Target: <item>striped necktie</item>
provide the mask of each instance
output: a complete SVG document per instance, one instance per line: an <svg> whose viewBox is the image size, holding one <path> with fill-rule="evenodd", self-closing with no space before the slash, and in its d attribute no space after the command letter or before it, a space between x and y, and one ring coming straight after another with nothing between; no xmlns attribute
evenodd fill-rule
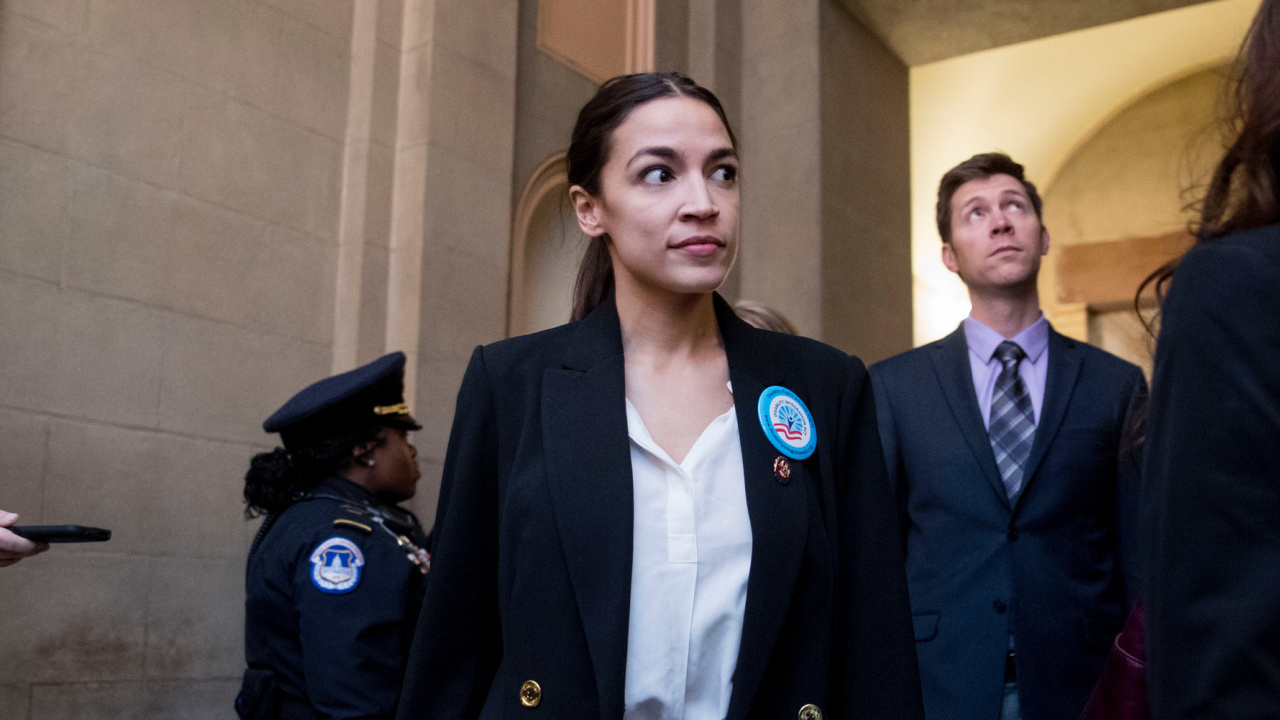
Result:
<svg viewBox="0 0 1280 720"><path fill-rule="evenodd" d="M1005 340L996 348L995 356L1003 366L993 391L988 430L990 441L1006 492L1010 500L1014 500L1020 491L1036 428L1031 399L1019 374L1019 364L1027 355L1015 342Z"/></svg>

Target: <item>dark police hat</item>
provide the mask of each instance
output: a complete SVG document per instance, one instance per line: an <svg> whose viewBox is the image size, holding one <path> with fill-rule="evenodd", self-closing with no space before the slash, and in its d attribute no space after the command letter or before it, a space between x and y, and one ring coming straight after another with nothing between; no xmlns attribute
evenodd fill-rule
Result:
<svg viewBox="0 0 1280 720"><path fill-rule="evenodd" d="M304 447L360 429L378 425L415 430L422 427L411 415L403 397L403 380L406 355L397 351L350 371L320 380L297 393L263 423L264 431L280 434L284 445L288 450Z"/></svg>

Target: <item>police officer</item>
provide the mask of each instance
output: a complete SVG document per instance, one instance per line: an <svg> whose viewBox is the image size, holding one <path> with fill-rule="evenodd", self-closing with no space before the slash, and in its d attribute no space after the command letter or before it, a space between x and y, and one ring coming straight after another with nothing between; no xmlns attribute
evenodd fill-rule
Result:
<svg viewBox="0 0 1280 720"><path fill-rule="evenodd" d="M249 553L246 582L246 673L235 707L244 720L306 720L393 717L407 652L425 588L429 568L428 541L416 517L396 504L413 496L419 475L415 450L407 433L421 428L403 401L404 353L395 352L354 370L316 382L290 399L263 424L266 431L279 433L284 447L254 456L245 478L246 515L267 515Z"/></svg>

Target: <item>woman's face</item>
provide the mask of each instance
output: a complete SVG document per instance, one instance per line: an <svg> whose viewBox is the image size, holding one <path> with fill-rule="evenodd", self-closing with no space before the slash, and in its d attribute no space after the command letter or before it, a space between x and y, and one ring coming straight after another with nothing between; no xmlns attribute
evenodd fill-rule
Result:
<svg viewBox="0 0 1280 720"><path fill-rule="evenodd" d="M570 189L581 228L590 236L609 235L615 276L620 285L629 282L654 289L682 293L706 293L721 286L736 256L739 196L737 158L726 128L715 111L704 102L692 98L676 97L654 100L634 109L612 134L610 153L601 173L600 192L593 197L578 187Z"/></svg>
<svg viewBox="0 0 1280 720"><path fill-rule="evenodd" d="M381 498L397 502L411 498L415 494L420 472L416 459L417 453L415 446L408 440L408 432L403 429L384 428L379 431L377 444L363 457L374 462L373 466L368 466L369 489Z"/></svg>

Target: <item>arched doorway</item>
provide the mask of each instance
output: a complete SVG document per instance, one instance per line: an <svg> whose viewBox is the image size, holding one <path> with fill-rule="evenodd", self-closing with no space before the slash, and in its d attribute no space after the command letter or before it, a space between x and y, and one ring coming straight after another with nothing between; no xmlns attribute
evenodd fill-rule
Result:
<svg viewBox="0 0 1280 720"><path fill-rule="evenodd" d="M1193 205L1223 151L1215 125L1215 110L1225 69L1215 67L1178 79L1139 97L1103 124L1069 156L1044 192L1045 222L1052 236L1052 249L1041 274L1041 298L1046 312L1062 332L1080 337L1151 371L1151 339L1135 313L1133 301L1138 285L1148 274L1189 247L1191 238L1186 229ZM1154 311L1154 297L1144 300L1148 312Z"/></svg>
<svg viewBox="0 0 1280 720"><path fill-rule="evenodd" d="M565 165L565 156L562 151L545 160L534 173L521 195L513 224L508 334L512 336L534 332L563 324L569 320L572 301L572 290L578 266L586 246L586 237L579 229L567 199L568 186Z"/></svg>

